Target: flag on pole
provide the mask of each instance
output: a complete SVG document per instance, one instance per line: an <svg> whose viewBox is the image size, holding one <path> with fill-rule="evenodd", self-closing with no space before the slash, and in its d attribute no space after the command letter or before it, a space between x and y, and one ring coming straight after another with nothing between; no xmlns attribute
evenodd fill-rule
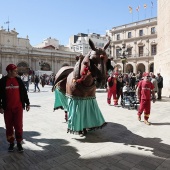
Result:
<svg viewBox="0 0 170 170"><path fill-rule="evenodd" d="M153 8L153 2L151 0L151 8Z"/></svg>
<svg viewBox="0 0 170 170"><path fill-rule="evenodd" d="M148 8L147 7L147 4L144 4L144 9Z"/></svg>
<svg viewBox="0 0 170 170"><path fill-rule="evenodd" d="M138 13L139 12L140 6L139 5L136 9Z"/></svg>
<svg viewBox="0 0 170 170"><path fill-rule="evenodd" d="M131 6L127 7L129 8L129 12L132 13L133 8Z"/></svg>

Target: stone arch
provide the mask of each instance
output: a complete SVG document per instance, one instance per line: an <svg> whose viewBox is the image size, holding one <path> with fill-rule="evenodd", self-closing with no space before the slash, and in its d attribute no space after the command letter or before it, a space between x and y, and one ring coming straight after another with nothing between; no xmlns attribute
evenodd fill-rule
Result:
<svg viewBox="0 0 170 170"><path fill-rule="evenodd" d="M65 63L61 65L63 66L61 67L67 66L71 66L67 63Z"/></svg>
<svg viewBox="0 0 170 170"><path fill-rule="evenodd" d="M149 72L154 72L154 63L151 63L149 66Z"/></svg>
<svg viewBox="0 0 170 170"><path fill-rule="evenodd" d="M138 46L145 46L145 45L142 41L138 43Z"/></svg>
<svg viewBox="0 0 170 170"><path fill-rule="evenodd" d="M121 47L117 45L115 48L118 49L122 48Z"/></svg>
<svg viewBox="0 0 170 170"><path fill-rule="evenodd" d="M146 71L145 65L143 63L139 63L137 66L137 73L140 72L142 73Z"/></svg>
<svg viewBox="0 0 170 170"><path fill-rule="evenodd" d="M18 74L21 75L24 73L29 73L29 69L30 71L28 63L24 61L21 62L20 61L17 65L18 70Z"/></svg>
<svg viewBox="0 0 170 170"><path fill-rule="evenodd" d="M41 70L46 71L50 71L51 69L50 64L49 64L45 62L41 65Z"/></svg>
<svg viewBox="0 0 170 170"><path fill-rule="evenodd" d="M132 72L133 74L134 68L133 70L133 65L131 64L127 64L125 67L125 73L129 73Z"/></svg>

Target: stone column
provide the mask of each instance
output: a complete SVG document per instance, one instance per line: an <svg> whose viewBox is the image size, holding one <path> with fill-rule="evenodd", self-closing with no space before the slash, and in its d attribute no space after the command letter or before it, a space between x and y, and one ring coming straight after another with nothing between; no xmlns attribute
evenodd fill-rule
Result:
<svg viewBox="0 0 170 170"><path fill-rule="evenodd" d="M158 39L157 37L158 47L158 52L156 56L154 58L154 71L156 75L158 72L163 76L164 80L163 82L164 86L162 91L162 95L165 96L169 97L170 95L170 55L170 9L170 1L168 0L159 0L157 1L158 5L158 24L157 31Z"/></svg>
<svg viewBox="0 0 170 170"><path fill-rule="evenodd" d="M113 42L112 41L110 47L111 45L111 58L112 56L114 60L115 59L114 54L114 49L115 51L114 46Z"/></svg>

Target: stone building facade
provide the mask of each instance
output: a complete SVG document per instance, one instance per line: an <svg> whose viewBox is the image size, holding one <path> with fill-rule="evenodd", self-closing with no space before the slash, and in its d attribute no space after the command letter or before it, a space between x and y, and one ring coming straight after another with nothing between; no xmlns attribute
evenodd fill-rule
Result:
<svg viewBox="0 0 170 170"><path fill-rule="evenodd" d="M170 1L168 0L158 0L158 29L157 27L158 33L158 38L157 38L159 43L158 46L158 53L155 57L154 64L155 62L155 72L160 72L164 79L163 83L164 85L162 92L164 96L166 96L170 97L170 9Z"/></svg>
<svg viewBox="0 0 170 170"><path fill-rule="evenodd" d="M21 74L24 72L28 72L40 70L47 71L51 71L55 73L64 65L69 65L74 66L76 62L76 56L80 54L81 53L72 52L67 48L62 47L64 46L59 46L56 49L54 45L42 46L38 48L31 46L29 42L28 36L25 38L18 38L17 36L18 34L15 29L10 31L7 31L1 27L0 34L0 74L5 75L6 73L6 66L11 63L16 64L18 67L19 73Z"/></svg>
<svg viewBox="0 0 170 170"><path fill-rule="evenodd" d="M120 26L114 27L110 30L107 31L107 35L110 37L111 41L111 53L110 55L112 59L113 57L113 62L118 68L120 72L128 73L131 72L135 73L142 72L154 72L154 58L157 52L157 18L155 17L156 18L152 18L135 22ZM127 63L123 64L121 59L121 57L120 51L124 45L126 53L125 57L127 58Z"/></svg>
<svg viewBox="0 0 170 170"><path fill-rule="evenodd" d="M71 36L69 39L69 48L73 51L78 52L85 56L86 55L87 55L90 50L91 50L89 44L89 39L91 39L95 45L95 46L99 48L103 48L104 46L108 41L108 37L106 35L102 35L94 33L87 34L81 33L79 33L79 34ZM110 52L110 48L108 48L107 47L106 52L109 58Z"/></svg>

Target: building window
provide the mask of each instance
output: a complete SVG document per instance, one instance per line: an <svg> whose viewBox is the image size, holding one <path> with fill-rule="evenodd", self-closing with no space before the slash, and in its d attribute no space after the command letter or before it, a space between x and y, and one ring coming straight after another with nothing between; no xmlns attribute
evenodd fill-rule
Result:
<svg viewBox="0 0 170 170"><path fill-rule="evenodd" d="M128 38L131 38L132 37L131 32L128 32Z"/></svg>
<svg viewBox="0 0 170 170"><path fill-rule="evenodd" d="M143 36L143 30L139 30L139 36Z"/></svg>
<svg viewBox="0 0 170 170"><path fill-rule="evenodd" d="M132 48L127 48L127 56L130 57L132 56Z"/></svg>
<svg viewBox="0 0 170 170"><path fill-rule="evenodd" d="M122 54L120 54L120 49L116 49L116 57L118 57Z"/></svg>
<svg viewBox="0 0 170 170"><path fill-rule="evenodd" d="M156 30L155 31L155 27L152 27L151 30L151 34L155 34Z"/></svg>
<svg viewBox="0 0 170 170"><path fill-rule="evenodd" d="M155 45L151 45L151 55L156 55L157 51L157 46Z"/></svg>
<svg viewBox="0 0 170 170"><path fill-rule="evenodd" d="M143 56L143 46L140 46L139 49L139 57L142 56Z"/></svg>
<svg viewBox="0 0 170 170"><path fill-rule="evenodd" d="M117 34L117 40L120 40L120 34Z"/></svg>

